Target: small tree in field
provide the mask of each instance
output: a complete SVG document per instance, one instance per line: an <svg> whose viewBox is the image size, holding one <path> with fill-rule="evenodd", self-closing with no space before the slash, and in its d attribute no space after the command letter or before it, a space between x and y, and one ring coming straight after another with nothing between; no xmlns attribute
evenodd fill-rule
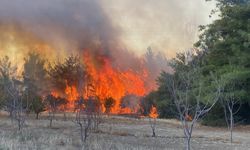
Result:
<svg viewBox="0 0 250 150"><path fill-rule="evenodd" d="M223 100L222 104L224 109L225 117L227 124L228 127L230 131L230 142L233 143L233 129L235 125L235 122L234 115L237 114L240 109L240 103L239 105L240 100L238 99L234 93L230 93L232 94L227 95L225 100Z"/></svg>
<svg viewBox="0 0 250 150"><path fill-rule="evenodd" d="M45 99L46 106L48 110L50 123L49 126L51 129L53 120L55 118L55 114L59 107L63 105L64 104L64 100L59 97L58 98L50 94L51 95L48 95Z"/></svg>
<svg viewBox="0 0 250 150"><path fill-rule="evenodd" d="M90 110L85 107L84 102L84 100L82 96L77 102L76 100L76 115L75 122L78 126L79 124L80 130L80 134L82 143L85 143L90 133L90 130L92 122L92 115Z"/></svg>
<svg viewBox="0 0 250 150"><path fill-rule="evenodd" d="M203 80L201 79L201 75L199 66L196 62L195 56L191 53L187 53L185 54L180 54L174 61L172 65L175 65L176 71L174 74L166 74L167 83L166 84L168 91L171 95L174 101L177 110L178 116L182 126L184 132L186 144L185 146L187 150L190 150L191 140L194 127L198 120L208 113L218 101L221 91L221 84L218 79L216 79L211 73L211 77L210 81L212 86L208 88L203 85Z"/></svg>
<svg viewBox="0 0 250 150"><path fill-rule="evenodd" d="M6 91L7 91L9 96L10 96L12 100L11 99L12 103L11 106L13 110L12 118L17 121L18 127L18 128L20 131L23 127L25 123L25 112L26 112L24 103L23 102L23 89L22 82L18 81L19 80L11 79L13 80L10 84L6 86Z"/></svg>
<svg viewBox="0 0 250 150"><path fill-rule="evenodd" d="M101 119L100 108L100 104L97 98L93 97L87 98L89 99L83 99L81 96L77 102L76 100L76 117L74 122L80 127L80 131L81 139L82 143L84 143L88 140L87 139L92 131L97 131L98 129L98 127L102 120Z"/></svg>
<svg viewBox="0 0 250 150"><path fill-rule="evenodd" d="M155 128L156 130L156 119L157 119L159 115L158 116L157 108L154 106L152 106L150 110L149 117L149 121L151 126L152 132L152 137L156 137Z"/></svg>
<svg viewBox="0 0 250 150"><path fill-rule="evenodd" d="M45 107L46 104L45 103L42 98L43 97L38 96L37 97L33 99L31 106L31 110L36 114L36 119L38 119L40 113L46 110Z"/></svg>
<svg viewBox="0 0 250 150"><path fill-rule="evenodd" d="M241 103L243 103L244 99L248 94L243 90L240 88L243 86L244 82L241 81L241 78L243 78L247 75L245 75L245 71L239 66L234 66L230 65L228 66L224 66L225 71L221 75L222 80L223 78L223 87L221 99L221 103L224 110L225 119L229 130L230 130L230 138L231 144L233 141L233 129L235 125L235 114L237 114L241 107Z"/></svg>

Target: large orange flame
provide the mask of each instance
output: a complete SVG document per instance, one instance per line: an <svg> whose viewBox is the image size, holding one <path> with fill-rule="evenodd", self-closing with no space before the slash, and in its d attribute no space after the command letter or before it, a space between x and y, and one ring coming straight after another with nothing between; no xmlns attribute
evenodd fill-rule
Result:
<svg viewBox="0 0 250 150"><path fill-rule="evenodd" d="M71 86L67 85L65 91L66 96L67 94L67 99L69 102L67 107L71 109L74 108L74 102L78 99L79 95L77 91L77 88L75 86Z"/></svg>
<svg viewBox="0 0 250 150"><path fill-rule="evenodd" d="M143 75L139 75L139 74L132 71L133 70L120 71L119 69L112 67L112 63L108 59L104 57L100 58L102 63L101 65L96 62L96 58L89 53L85 53L84 56L84 62L86 66L87 70L87 71L91 77L90 81L92 86L93 86L92 93L95 96L99 97L102 103L104 102L105 98L111 97L115 99L115 104L113 108L111 108L111 113L129 113L133 112L128 108L124 109L120 108L121 98L127 94L133 94L138 96L142 96L146 94L146 90L143 79Z"/></svg>
<svg viewBox="0 0 250 150"><path fill-rule="evenodd" d="M137 103L133 108L126 107L121 108L121 101L124 96L129 95L143 96L151 90L146 88L145 84L145 80L148 73L146 69L141 69L143 70L137 72L133 70L129 69L124 71L116 67L113 67L111 61L107 58L103 56L96 56L86 51L83 56L83 62L85 66L87 77L85 82L85 86L83 89L79 89L74 85L68 85L66 80L66 86L63 93L54 91L50 93L55 97L64 96L68 101L67 108L73 110L74 108L75 101L81 96L85 98L92 97L97 97L100 101L101 107L103 112L105 112L104 104L106 99L111 97L115 100L114 104L110 110L110 113L117 114L122 114L139 113L140 107ZM81 94L78 92L81 91ZM134 107L138 107L139 108L134 108Z"/></svg>

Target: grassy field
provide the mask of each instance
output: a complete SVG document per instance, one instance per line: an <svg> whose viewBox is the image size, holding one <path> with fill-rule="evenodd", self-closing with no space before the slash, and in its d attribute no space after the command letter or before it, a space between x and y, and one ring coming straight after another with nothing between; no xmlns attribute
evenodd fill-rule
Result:
<svg viewBox="0 0 250 150"><path fill-rule="evenodd" d="M169 150L173 149L179 150L184 149L184 142L183 133L178 121L174 120L157 120L157 126L156 131L157 137L155 138L151 137L152 133L148 119L137 119L114 116L109 117L105 117L99 131L91 134L86 144L82 145L81 143L79 129L77 125L70 119L66 121L57 117L58 119L53 122L53 127L49 128L49 122L45 116L38 120L31 118L35 118L34 116L30 116L26 123L26 124L22 131L18 131L16 123L11 121L7 116L1 116L0 127L0 149L17 150L15 149L26 150L72 150L76 149L97 150ZM249 137L250 133L249 127L246 126L242 127L237 127L234 136L235 141L232 145L229 141L229 132L224 128L215 128L200 126L198 125L195 129L192 141L192 148L199 150L203 149L212 150L216 150L220 149L227 150L237 150L241 149L243 150L250 149Z"/></svg>

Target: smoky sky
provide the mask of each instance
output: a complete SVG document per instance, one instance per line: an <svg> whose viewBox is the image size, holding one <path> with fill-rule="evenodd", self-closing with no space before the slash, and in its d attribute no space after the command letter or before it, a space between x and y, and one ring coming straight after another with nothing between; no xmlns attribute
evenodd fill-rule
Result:
<svg viewBox="0 0 250 150"><path fill-rule="evenodd" d="M127 0L123 1L111 0L0 0L0 29L2 33L9 30L13 31L16 42L24 42L27 46L29 41L37 41L47 43L55 49L60 50L64 49L70 51L74 49L95 48L103 49L102 53L109 55L111 49L128 49L134 51L145 51L149 45L153 50L170 51L174 52L180 48L191 48L198 30L198 25L207 23L209 12L212 6L203 0L190 0L186 1L180 0ZM9 41L8 37L1 36L2 41L7 40Z"/></svg>
<svg viewBox="0 0 250 150"><path fill-rule="evenodd" d="M24 34L32 36L38 40L48 43L57 49L64 49L68 50L100 47L103 49L108 49L115 44L119 44L119 32L116 28L112 26L110 19L103 11L103 9L99 4L98 0L0 0L0 18L1 28L6 30L6 26L8 26L9 30L15 30L14 33L18 32ZM19 39L17 40L22 40L22 37L14 37Z"/></svg>
<svg viewBox="0 0 250 150"><path fill-rule="evenodd" d="M22 53L32 50L36 50L40 52L44 52L46 56L53 57L66 56L74 52L81 53L88 49L97 57L104 56L110 59L113 66L124 70L131 69L135 71L140 70L141 65L149 66L148 69L152 75L150 82L154 82L154 80L161 70L167 68L165 62L165 51L175 52L181 48L187 48L191 47L198 29L198 25L207 23L210 7L206 7L205 0L122 0L27 0L0 0L0 52L6 52L22 59L25 55ZM149 62L151 63L144 65L140 57L144 57L145 52L150 45L154 51L160 51L163 53L156 54ZM140 51L141 56L136 55L136 51ZM42 48L41 45L47 45Z"/></svg>

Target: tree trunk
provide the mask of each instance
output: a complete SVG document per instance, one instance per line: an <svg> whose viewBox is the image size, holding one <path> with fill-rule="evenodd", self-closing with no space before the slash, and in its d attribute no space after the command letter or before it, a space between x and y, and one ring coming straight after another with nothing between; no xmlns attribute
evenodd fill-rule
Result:
<svg viewBox="0 0 250 150"><path fill-rule="evenodd" d="M84 142L85 144L87 139L88 133L88 127L85 127L84 136Z"/></svg>
<svg viewBox="0 0 250 150"><path fill-rule="evenodd" d="M81 138L82 143L85 142L85 139L83 135L83 127L81 123L79 123L80 126Z"/></svg>
<svg viewBox="0 0 250 150"><path fill-rule="evenodd" d="M18 129L20 132L21 128L21 122L22 121L18 120Z"/></svg>
<svg viewBox="0 0 250 150"><path fill-rule="evenodd" d="M156 129L152 129L153 133L152 137L156 137L155 130Z"/></svg>
<svg viewBox="0 0 250 150"><path fill-rule="evenodd" d="M68 120L67 119L65 111L64 114L64 121Z"/></svg>
<svg viewBox="0 0 250 150"><path fill-rule="evenodd" d="M9 117L12 118L13 116L13 111L9 111Z"/></svg>
<svg viewBox="0 0 250 150"><path fill-rule="evenodd" d="M50 115L50 129L52 126L52 117Z"/></svg>
<svg viewBox="0 0 250 150"><path fill-rule="evenodd" d="M36 113L36 119L38 119L39 115L39 113Z"/></svg>
<svg viewBox="0 0 250 150"><path fill-rule="evenodd" d="M187 137L186 140L186 150L191 150L190 145L191 137Z"/></svg>
<svg viewBox="0 0 250 150"><path fill-rule="evenodd" d="M231 145L233 142L233 126L234 122L232 109L230 112L230 137Z"/></svg>

